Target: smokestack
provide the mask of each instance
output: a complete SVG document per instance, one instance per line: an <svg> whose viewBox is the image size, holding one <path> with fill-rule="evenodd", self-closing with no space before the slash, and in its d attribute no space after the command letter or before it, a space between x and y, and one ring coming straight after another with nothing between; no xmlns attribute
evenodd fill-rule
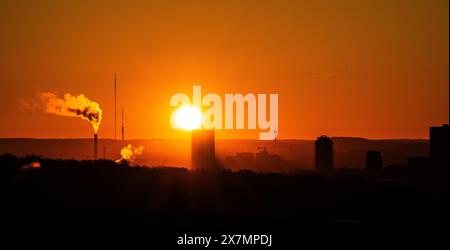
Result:
<svg viewBox="0 0 450 250"><path fill-rule="evenodd" d="M121 131L122 139L122 143L124 140L124 107L122 104L122 124Z"/></svg>
<svg viewBox="0 0 450 250"><path fill-rule="evenodd" d="M96 134L94 134L94 160L97 160L97 153L98 135Z"/></svg>

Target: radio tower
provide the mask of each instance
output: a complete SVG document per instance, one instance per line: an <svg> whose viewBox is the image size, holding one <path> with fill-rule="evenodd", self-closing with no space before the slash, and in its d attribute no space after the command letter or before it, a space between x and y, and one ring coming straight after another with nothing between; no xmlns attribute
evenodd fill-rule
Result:
<svg viewBox="0 0 450 250"><path fill-rule="evenodd" d="M117 96L116 89L117 91L116 77L116 73L114 73L114 138L116 141L117 137L117 116L116 110L117 102Z"/></svg>
<svg viewBox="0 0 450 250"><path fill-rule="evenodd" d="M122 133L121 132L122 138L122 143L124 140L124 107L122 104L122 124L121 131Z"/></svg>

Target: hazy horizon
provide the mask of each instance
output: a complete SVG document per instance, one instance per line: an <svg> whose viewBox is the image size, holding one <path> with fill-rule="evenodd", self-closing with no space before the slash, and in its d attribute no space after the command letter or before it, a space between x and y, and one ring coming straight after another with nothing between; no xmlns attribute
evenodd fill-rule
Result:
<svg viewBox="0 0 450 250"><path fill-rule="evenodd" d="M375 140L429 140L429 138L368 138L364 137L344 136L332 136L326 135L331 138L335 138L337 139L341 138L346 139L354 139ZM72 139L88 139L92 140L92 137L35 137L0 137L0 139L34 139L38 140L40 139L44 140L49 139L49 140L53 139L57 140ZM142 140L189 140L189 138L184 138L180 137L178 138L126 138L125 141ZM315 138L285 138L276 140L278 141L301 140L305 140L309 141L317 139ZM219 138L218 140L251 140L260 141L256 138ZM121 141L121 139L116 139L109 137L102 137L99 135L98 139L112 140Z"/></svg>

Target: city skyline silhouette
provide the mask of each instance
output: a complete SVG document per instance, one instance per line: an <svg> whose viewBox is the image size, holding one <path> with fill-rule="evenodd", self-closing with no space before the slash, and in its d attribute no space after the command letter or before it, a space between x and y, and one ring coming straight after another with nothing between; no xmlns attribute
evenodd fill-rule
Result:
<svg viewBox="0 0 450 250"><path fill-rule="evenodd" d="M357 247L362 248L375 243L384 243L386 232L396 232L393 238L401 239L399 232L408 232L406 242L412 242L430 232L438 238L449 229L448 171L449 165L449 0L280 0L204 1L200 0L108 1L29 1L1 0L0 5L0 191L0 231L19 233L21 239L27 232L62 232L81 240L74 232L148 232L142 238L151 249L235 247L303 249L311 231L319 238L313 247L324 241L339 249L339 243L324 234L330 232L348 246L364 236L372 238ZM115 242L119 237L108 236L102 243ZM410 232L419 232L419 237L411 237Z"/></svg>

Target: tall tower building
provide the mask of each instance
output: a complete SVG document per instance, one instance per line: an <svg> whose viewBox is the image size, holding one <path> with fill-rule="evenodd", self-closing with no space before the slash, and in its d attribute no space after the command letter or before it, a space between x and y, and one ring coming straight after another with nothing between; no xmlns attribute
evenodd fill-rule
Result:
<svg viewBox="0 0 450 250"><path fill-rule="evenodd" d="M445 167L448 168L449 160L449 127L447 123L439 127L431 127L429 136L430 136L429 146L429 150L431 163L435 166Z"/></svg>
<svg viewBox="0 0 450 250"><path fill-rule="evenodd" d="M334 144L332 140L328 137L326 136L321 136L316 139L315 144L315 170L320 171L328 171L333 169L334 165Z"/></svg>
<svg viewBox="0 0 450 250"><path fill-rule="evenodd" d="M192 169L215 170L217 169L217 165L215 155L215 130L206 130L201 129L197 130L191 130L191 151Z"/></svg>
<svg viewBox="0 0 450 250"><path fill-rule="evenodd" d="M366 162L366 170L371 171L375 171L379 170L383 168L383 156L381 152L377 151L367 151L365 160Z"/></svg>

